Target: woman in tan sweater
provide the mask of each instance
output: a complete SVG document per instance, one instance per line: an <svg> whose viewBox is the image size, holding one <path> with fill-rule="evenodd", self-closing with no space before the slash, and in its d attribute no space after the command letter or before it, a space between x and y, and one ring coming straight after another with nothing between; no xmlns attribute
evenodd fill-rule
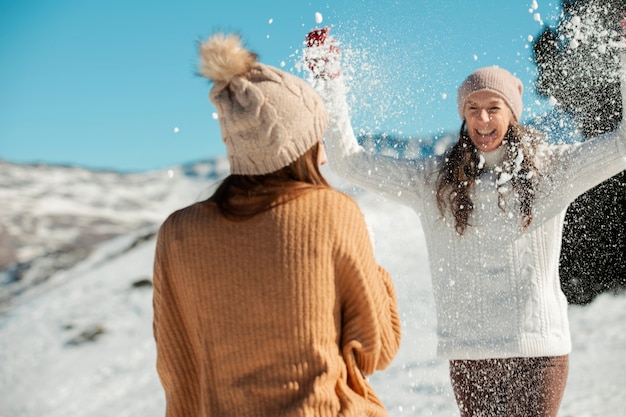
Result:
<svg viewBox="0 0 626 417"><path fill-rule="evenodd" d="M241 47L238 37L217 35L200 45L201 73L214 83L209 97L218 109L221 129L232 171L210 198L174 213L162 224L157 243L154 271L154 332L157 349L157 368L165 392L168 417L219 416L384 416L388 414L364 377L390 364L400 344L400 326L393 284L387 272L377 264L363 217L355 201L328 186L317 165L324 160L322 138L329 118L320 98L302 79L257 62L256 55Z"/></svg>

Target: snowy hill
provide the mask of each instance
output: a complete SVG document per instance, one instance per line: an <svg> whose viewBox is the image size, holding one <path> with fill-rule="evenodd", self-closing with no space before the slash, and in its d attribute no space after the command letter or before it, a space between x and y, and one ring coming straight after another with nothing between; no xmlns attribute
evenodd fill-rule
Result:
<svg viewBox="0 0 626 417"><path fill-rule="evenodd" d="M0 309L6 308L14 296L41 282L58 270L62 270L85 258L99 244L115 236L158 224L175 208L198 197L211 181L223 176L229 168L225 157L212 160L155 172L125 174L117 172L95 171L68 166L28 165L11 164L0 160L0 199L2 206L0 213Z"/></svg>
<svg viewBox="0 0 626 417"><path fill-rule="evenodd" d="M155 350L152 335L152 293L150 282L156 231L160 222L173 210L208 196L211 184L225 172L223 159L201 164L142 174L121 174L89 171L70 167L25 166L0 163L0 199L3 205L0 220L20 262L31 262L22 277L38 275L39 279L11 293L0 316L0 417L101 417L118 416L149 417L164 415L164 397L155 371ZM447 363L435 357L435 320L427 257L422 231L416 215L406 208L351 187L324 170L331 182L357 199L375 236L378 260L391 272L396 284L404 333L401 349L390 368L372 377L372 382L392 416L458 416L447 374ZM626 297L602 294L590 306L569 308L574 349L571 355L570 375L560 417L622 417L626 404L623 388L626 382L622 357L626 349ZM36 275L33 267L47 254L71 244L90 248L64 266ZM1 288L16 286L6 276Z"/></svg>

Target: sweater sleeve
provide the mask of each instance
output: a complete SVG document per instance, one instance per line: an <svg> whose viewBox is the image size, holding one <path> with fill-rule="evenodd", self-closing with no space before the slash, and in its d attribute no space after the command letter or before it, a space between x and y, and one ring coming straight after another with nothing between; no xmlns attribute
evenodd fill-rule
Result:
<svg viewBox="0 0 626 417"><path fill-rule="evenodd" d="M355 202L344 209L346 215L344 227L340 228L338 240L336 272L342 311L342 352L348 367L349 376L355 386L367 387L361 373L368 375L379 369L384 369L390 364L399 348L401 333L395 290L389 273L382 267L376 263L372 246L363 217Z"/></svg>
<svg viewBox="0 0 626 417"><path fill-rule="evenodd" d="M189 410L190 405L199 404L199 390L200 384L197 365L194 356L188 333L181 314L179 301L174 288L173 275L168 257L168 247L172 242L173 236L170 231L171 224L166 221L159 231L155 253L153 283L154 288L153 297L153 330L157 351L157 371L166 396L166 416L170 417L197 414L198 410Z"/></svg>
<svg viewBox="0 0 626 417"><path fill-rule="evenodd" d="M316 79L313 85L317 92L321 95L325 102L330 115L330 123L325 135L325 145L331 169L354 184L383 196L403 203L408 195L423 192L423 181L418 179L419 174L424 172L426 168L424 161L400 158L368 152L358 143L351 124L348 104L346 100L346 88L342 76L330 80Z"/></svg>
<svg viewBox="0 0 626 417"><path fill-rule="evenodd" d="M623 110L622 120L618 128L613 131L581 143L564 145L556 145L548 148L539 158L547 161L545 174L547 178L545 194L549 197L544 199L544 216L548 218L567 208L576 198L597 185L626 169L626 111ZM621 88L622 102L626 105L626 82L622 81ZM538 194L538 198L542 199L542 194Z"/></svg>

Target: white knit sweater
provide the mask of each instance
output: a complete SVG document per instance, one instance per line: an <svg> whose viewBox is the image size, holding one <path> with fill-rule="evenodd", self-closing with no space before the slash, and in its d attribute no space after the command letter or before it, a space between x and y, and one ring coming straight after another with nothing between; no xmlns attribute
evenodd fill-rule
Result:
<svg viewBox="0 0 626 417"><path fill-rule="evenodd" d="M329 167L357 185L413 208L420 217L427 243L438 322L438 356L450 359L474 359L563 355L571 351L571 343L567 314L567 301L561 290L558 269L563 223L566 208L576 197L626 168L626 129L623 122L620 129L582 144L568 145L545 145L537 157L546 174L537 193L531 226L521 232L519 211L512 197L505 212L498 207L496 176L487 169L472 193L475 209L470 218L470 225L462 237L456 234L452 217L443 218L437 208L435 186L440 159L436 157L418 160L400 159L366 152L357 142L351 126L343 81L338 78L330 81L316 81L315 89L325 98L332 121L325 137ZM497 162L493 155L487 155L487 166Z"/></svg>

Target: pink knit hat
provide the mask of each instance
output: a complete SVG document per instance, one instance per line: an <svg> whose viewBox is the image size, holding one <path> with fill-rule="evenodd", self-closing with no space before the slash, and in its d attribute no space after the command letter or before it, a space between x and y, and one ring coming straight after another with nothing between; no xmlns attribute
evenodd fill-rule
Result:
<svg viewBox="0 0 626 417"><path fill-rule="evenodd" d="M223 140L226 146L232 174L249 175L262 175L277 171L295 161L323 138L329 119L325 106L320 96L303 79L257 61L257 55L244 48L238 36L218 33L200 45L200 74L213 82L209 97L212 103L216 106Z"/></svg>
<svg viewBox="0 0 626 417"><path fill-rule="evenodd" d="M508 105L517 121L520 120L523 108L522 100L523 88L522 82L516 77L506 70L495 66L480 68L468 76L458 89L458 111L461 119L464 119L464 108L467 98L472 94L479 91L490 91L499 95Z"/></svg>

